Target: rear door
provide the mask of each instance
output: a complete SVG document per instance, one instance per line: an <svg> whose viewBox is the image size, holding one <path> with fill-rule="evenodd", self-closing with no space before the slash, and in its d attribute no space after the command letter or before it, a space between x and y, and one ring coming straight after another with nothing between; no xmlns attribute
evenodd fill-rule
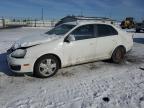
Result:
<svg viewBox="0 0 144 108"><path fill-rule="evenodd" d="M97 45L96 49L97 47L96 51L97 55L96 53L97 56L95 56L99 59L108 58L111 56L111 52L112 52L115 47L116 49L118 38L118 33L112 26L104 24L97 24L95 25L96 31L97 44L96 47Z"/></svg>

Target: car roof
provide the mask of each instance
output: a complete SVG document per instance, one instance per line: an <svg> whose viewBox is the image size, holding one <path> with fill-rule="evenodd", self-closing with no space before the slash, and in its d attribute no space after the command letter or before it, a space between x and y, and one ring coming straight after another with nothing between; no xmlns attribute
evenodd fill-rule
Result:
<svg viewBox="0 0 144 108"><path fill-rule="evenodd" d="M84 21L76 21L64 23L62 24L66 24L75 25L79 25L92 24L102 24L113 25L109 22L99 21L90 21L86 20Z"/></svg>

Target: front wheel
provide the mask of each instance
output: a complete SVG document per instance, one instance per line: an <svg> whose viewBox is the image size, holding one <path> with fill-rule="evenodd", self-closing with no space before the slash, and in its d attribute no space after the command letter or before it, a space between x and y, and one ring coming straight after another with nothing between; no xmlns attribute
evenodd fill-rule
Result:
<svg viewBox="0 0 144 108"><path fill-rule="evenodd" d="M34 68L34 74L36 77L45 78L50 77L54 75L55 75L58 70L60 65L59 66L59 61L58 60L55 56L51 55L46 55L44 56L43 56L36 61Z"/></svg>
<svg viewBox="0 0 144 108"><path fill-rule="evenodd" d="M120 47L116 48L112 55L111 60L115 63L120 63L124 61L125 55L125 49L123 47Z"/></svg>

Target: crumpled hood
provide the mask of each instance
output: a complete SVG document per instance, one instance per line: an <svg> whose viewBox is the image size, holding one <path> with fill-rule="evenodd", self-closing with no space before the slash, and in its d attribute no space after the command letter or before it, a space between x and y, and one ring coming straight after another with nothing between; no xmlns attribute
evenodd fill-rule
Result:
<svg viewBox="0 0 144 108"><path fill-rule="evenodd" d="M59 39L61 36L57 35L53 35L43 34L37 34L39 35L34 35L25 37L20 39L21 40L16 41L14 45L13 44L12 48L15 49L23 47L27 47L35 45L44 43L55 40Z"/></svg>

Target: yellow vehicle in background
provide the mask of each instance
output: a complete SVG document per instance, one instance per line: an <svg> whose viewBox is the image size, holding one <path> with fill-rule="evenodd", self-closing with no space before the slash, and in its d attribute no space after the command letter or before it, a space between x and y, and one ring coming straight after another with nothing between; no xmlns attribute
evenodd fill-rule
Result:
<svg viewBox="0 0 144 108"><path fill-rule="evenodd" d="M135 27L134 18L132 17L127 17L126 19L122 21L120 25L122 29L127 29L125 28L130 29Z"/></svg>

